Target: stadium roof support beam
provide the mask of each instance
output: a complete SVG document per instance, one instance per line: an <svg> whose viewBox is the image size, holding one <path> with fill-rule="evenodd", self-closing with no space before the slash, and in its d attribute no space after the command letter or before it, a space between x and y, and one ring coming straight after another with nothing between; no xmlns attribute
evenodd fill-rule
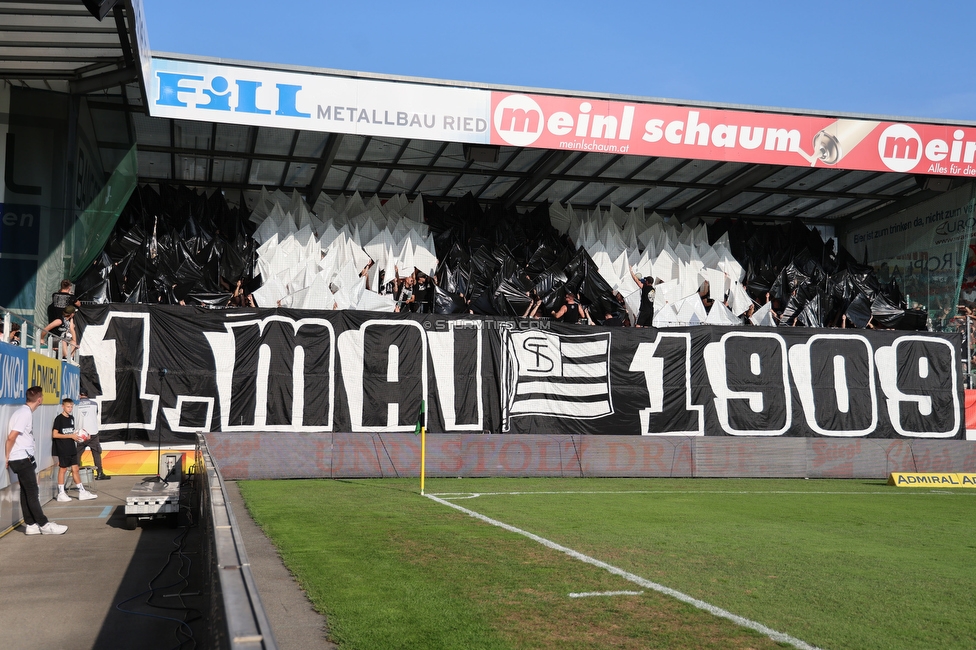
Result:
<svg viewBox="0 0 976 650"><path fill-rule="evenodd" d="M358 170L359 165L369 147L372 140L372 136L365 136L354 160L350 166L340 190L341 195L342 194L346 193Z"/></svg>
<svg viewBox="0 0 976 650"><path fill-rule="evenodd" d="M473 160L467 160L464 165L464 166L457 170L456 169L452 179L448 185L441 190L441 198L449 198L449 195L455 186L463 177L466 174L473 164Z"/></svg>
<svg viewBox="0 0 976 650"><path fill-rule="evenodd" d="M419 189L428 175L425 173L419 173L414 185L412 186L407 194L412 197L417 195ZM432 157L429 163L430 166L434 166L446 150L450 143L445 141L441 145Z"/></svg>
<svg viewBox="0 0 976 650"><path fill-rule="evenodd" d="M322 154L317 162L315 171L309 183L306 195L306 200L309 205L313 205L321 192L325 181L332 166L339 149L343 135L340 133L333 133L329 135L323 149ZM248 182L249 178L244 181Z"/></svg>
<svg viewBox="0 0 976 650"><path fill-rule="evenodd" d="M841 229L845 229L856 221L858 227L863 227L873 222L890 215L939 196L942 193L934 190L922 190L905 198L900 198L880 207L853 217L835 221Z"/></svg>
<svg viewBox="0 0 976 650"><path fill-rule="evenodd" d="M619 161L623 157L622 153L617 155L612 156L606 163L596 170L593 175L596 177L601 177L603 173ZM585 188L590 183L579 183L577 187L570 192L565 197L565 203L572 203L572 198Z"/></svg>
<svg viewBox="0 0 976 650"><path fill-rule="evenodd" d="M69 91L73 94L84 94L107 89L122 84L133 82L138 79L138 70L134 65L130 67L126 67L80 79L69 82Z"/></svg>
<svg viewBox="0 0 976 650"><path fill-rule="evenodd" d="M670 187L678 190L691 189L719 192L727 187L722 184L671 180L673 173L666 177L658 179L635 178L642 167L635 172L623 177L612 177L601 179L589 174L550 173L534 186L563 181L578 183L602 182L617 187L641 187L640 194L644 193L648 187ZM470 166L458 167L408 164L385 161L354 159L337 159L333 156L329 164L344 166L386 170L391 169L420 174L436 174L461 177ZM800 189L755 188L748 186L744 189L766 193L784 194L796 198L841 198L857 200L890 201L900 199L899 195L882 193L878 191L868 192L832 191L827 193L808 188ZM292 156L242 151L219 150L214 153L221 158L244 159L249 163L254 160L317 164L316 175L323 158ZM173 147L147 144L138 146L140 151L196 157L208 155L208 150L188 147ZM516 171L506 168L490 172L500 178L509 178L530 181L534 176L536 168L526 171ZM99 145L105 148L127 149L129 145L123 143L103 142ZM690 160L677 167L675 171L692 162ZM732 196L742 190L737 189L728 193ZM524 196L515 202L523 202ZM709 210L703 210L698 214L704 214ZM331 137L341 137L340 133ZM553 153L569 153L557 151Z"/></svg>
<svg viewBox="0 0 976 650"><path fill-rule="evenodd" d="M120 46L126 66L135 68L136 65L129 39L128 31L126 26L125 17L122 5L116 4L113 8L113 16L119 38Z"/></svg>
<svg viewBox="0 0 976 650"><path fill-rule="evenodd" d="M512 151L511 153L498 169L498 173L491 174L488 178L474 194L475 199L481 199L482 195L492 186L499 177L499 173L500 173L504 173L508 168L519 156L524 150L519 148Z"/></svg>
<svg viewBox="0 0 976 650"><path fill-rule="evenodd" d="M289 148L288 159L283 166L279 184L279 186L284 186L289 172L297 145L301 134L301 130L295 130L293 133L293 137Z"/></svg>
<svg viewBox="0 0 976 650"><path fill-rule="evenodd" d="M215 158L214 153L216 150L217 128L217 124L215 121L212 125L210 141L209 158L207 168L207 182L213 182L213 175Z"/></svg>
<svg viewBox="0 0 976 650"><path fill-rule="evenodd" d="M377 193L382 191L400 160L409 147L411 141L408 139L404 139L404 140L394 157L392 166L388 169L387 169L382 178L377 185Z"/></svg>
<svg viewBox="0 0 976 650"><path fill-rule="evenodd" d="M750 188L781 170L781 166L767 165L759 165L745 172L733 181L696 202L678 214L678 219L683 222L693 217L706 212L720 205L740 193Z"/></svg>
<svg viewBox="0 0 976 650"><path fill-rule="evenodd" d="M571 155L571 151L562 151L554 150L541 157L531 171L529 177L521 181L502 198L503 205L507 209L513 207L543 181L561 164Z"/></svg>
<svg viewBox="0 0 976 650"><path fill-rule="evenodd" d="M558 180L550 176L546 181L536 188L534 193L527 195L528 201L533 202L537 201L539 197L544 195ZM570 170L579 162L583 160L586 156L585 152L580 152L577 157L567 163L563 168L563 172ZM565 201L559 201L562 203L569 203Z"/></svg>
<svg viewBox="0 0 976 650"><path fill-rule="evenodd" d="M258 127L250 126L248 131L247 154L246 162L244 166L244 171L242 175L242 183L247 185L250 181L251 169L254 158L253 155L256 149L258 133Z"/></svg>

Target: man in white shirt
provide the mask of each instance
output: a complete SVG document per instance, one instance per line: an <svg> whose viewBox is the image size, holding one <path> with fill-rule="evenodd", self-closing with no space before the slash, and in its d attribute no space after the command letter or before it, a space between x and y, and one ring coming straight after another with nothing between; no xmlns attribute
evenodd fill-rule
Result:
<svg viewBox="0 0 976 650"><path fill-rule="evenodd" d="M101 447L98 434L100 421L97 402L89 398L86 390L82 389L79 393L79 400L75 405L74 410L78 417L77 430L86 433L91 437L78 443L77 450L79 462L86 448L90 448L96 469L96 475L95 480L108 480L112 478L104 473L102 465Z"/></svg>
<svg viewBox="0 0 976 650"><path fill-rule="evenodd" d="M6 466L17 475L20 485L20 502L27 535L49 534L58 535L66 532L67 527L48 520L44 514L39 501L39 489L36 476L35 447L33 432L33 413L43 401L43 389L39 386L33 386L26 390L26 404L18 408L9 419L9 430L5 447Z"/></svg>

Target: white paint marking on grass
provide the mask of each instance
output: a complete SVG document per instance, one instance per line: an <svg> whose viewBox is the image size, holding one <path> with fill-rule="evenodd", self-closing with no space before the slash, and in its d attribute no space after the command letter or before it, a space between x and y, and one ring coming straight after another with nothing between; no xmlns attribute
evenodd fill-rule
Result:
<svg viewBox="0 0 976 650"><path fill-rule="evenodd" d="M760 632L775 641L789 644L802 650L820 650L820 649L794 637L767 627L762 624L737 615L678 591L636 575L524 530L494 519L428 493L426 497L436 502L454 509L487 523L526 537L549 548L563 553L573 558L600 568L645 588L667 595L717 616L731 621L741 626Z"/></svg>
<svg viewBox="0 0 976 650"><path fill-rule="evenodd" d="M606 596L610 597L615 596L633 596L642 595L643 591L609 591L605 592L588 592L570 593L567 595L571 598L595 597Z"/></svg>
<svg viewBox="0 0 976 650"><path fill-rule="evenodd" d="M704 494L759 495L875 495L898 496L928 494L951 495L967 495L976 496L976 491L970 490L962 490L953 492L934 490L905 490L897 491L893 489L889 491L862 492L812 491L734 491L712 490L644 490L622 491L532 491L465 493L434 493L429 496L437 496L446 499L470 499L486 496L562 495L616 495L639 494L682 494L691 495Z"/></svg>

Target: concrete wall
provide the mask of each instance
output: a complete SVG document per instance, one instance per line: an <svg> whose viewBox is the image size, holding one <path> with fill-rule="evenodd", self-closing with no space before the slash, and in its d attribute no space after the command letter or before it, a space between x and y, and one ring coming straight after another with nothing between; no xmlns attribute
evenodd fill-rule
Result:
<svg viewBox="0 0 976 650"><path fill-rule="evenodd" d="M452 434L436 434L427 437L426 475L430 477L529 476L615 477L740 477L885 478L893 471L924 472L976 472L976 442L956 440L690 437ZM411 477L420 476L420 438L411 434L283 433L212 433L205 435L211 452L225 479Z"/></svg>

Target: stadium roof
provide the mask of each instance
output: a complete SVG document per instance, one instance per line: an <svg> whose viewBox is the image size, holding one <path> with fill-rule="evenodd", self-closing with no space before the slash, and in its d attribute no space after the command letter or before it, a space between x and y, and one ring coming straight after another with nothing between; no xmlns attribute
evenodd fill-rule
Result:
<svg viewBox="0 0 976 650"><path fill-rule="evenodd" d="M0 0L0 79L10 80L14 85L82 94L137 80L137 50L136 23L131 3L118 3L102 21L97 20L79 0L39 0L28 2Z"/></svg>
<svg viewBox="0 0 976 650"><path fill-rule="evenodd" d="M625 209L638 207L681 218L738 216L775 220L799 218L812 223L839 223L888 215L932 197L963 180L886 171L551 149L313 130L150 116L143 82L147 75L149 51L137 39L139 16L131 1L117 5L110 20L96 21L79 2L50 0L36 3L0 2L0 77L18 85L86 94L103 158L111 162L135 140L139 153L139 182L168 183L254 195L262 188L300 191L311 203L322 190L332 195L357 191L365 195L422 194L429 199L454 200L470 192L481 202L527 207L546 202L569 203L580 209L613 204ZM241 62L156 52L151 57L183 63L232 65L257 70L329 75L351 79L544 95L567 95L563 92ZM897 118L682 102L681 107L750 111L782 115L881 120ZM671 100L572 93L572 97L598 101L678 104ZM919 122L947 125L941 120L915 120Z"/></svg>

